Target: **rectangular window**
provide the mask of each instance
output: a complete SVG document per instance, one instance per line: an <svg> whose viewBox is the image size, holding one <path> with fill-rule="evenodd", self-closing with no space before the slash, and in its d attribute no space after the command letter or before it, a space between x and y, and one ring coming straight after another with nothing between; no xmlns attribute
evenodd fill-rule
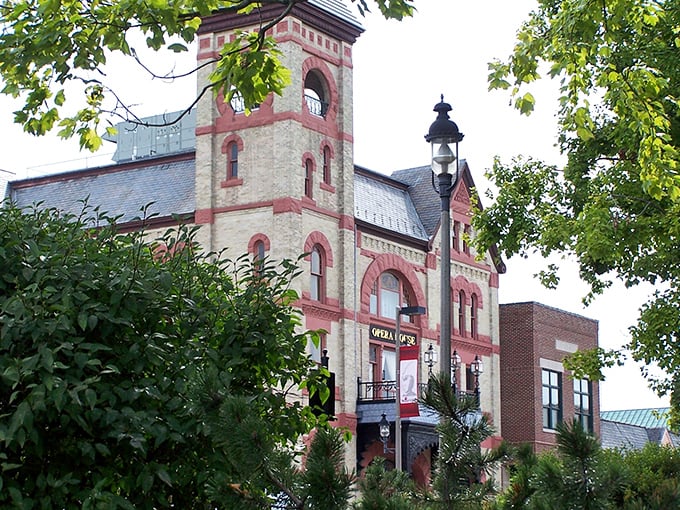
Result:
<svg viewBox="0 0 680 510"><path fill-rule="evenodd" d="M575 420L581 424L585 431L592 433L593 429L592 393L592 383L587 379L574 379L573 381Z"/></svg>
<svg viewBox="0 0 680 510"><path fill-rule="evenodd" d="M561 395L562 391L562 374L558 372L546 369L542 369L542 396L543 418L543 428L551 430L555 430L557 426L562 420L562 399Z"/></svg>

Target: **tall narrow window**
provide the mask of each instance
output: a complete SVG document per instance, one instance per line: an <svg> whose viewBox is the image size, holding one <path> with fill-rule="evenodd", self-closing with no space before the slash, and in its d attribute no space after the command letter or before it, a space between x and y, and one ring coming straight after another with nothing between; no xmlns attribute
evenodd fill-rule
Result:
<svg viewBox="0 0 680 510"><path fill-rule="evenodd" d="M384 317L396 319L396 309L400 304L399 281L397 277L390 273L383 273L380 278L380 315Z"/></svg>
<svg viewBox="0 0 680 510"><path fill-rule="evenodd" d="M478 300L476 294L471 295L470 320L470 334L472 338L478 338Z"/></svg>
<svg viewBox="0 0 680 510"><path fill-rule="evenodd" d="M227 155L228 159L227 170L227 179L236 179L238 176L238 146L236 142L230 142L227 147Z"/></svg>
<svg viewBox="0 0 680 510"><path fill-rule="evenodd" d="M592 390L591 380L586 379L573 379L574 403L575 419L583 428L587 432L593 432Z"/></svg>
<svg viewBox="0 0 680 510"><path fill-rule="evenodd" d="M460 222L456 221L454 221L453 229L452 242L453 250L457 252L461 251L460 250Z"/></svg>
<svg viewBox="0 0 680 510"><path fill-rule="evenodd" d="M464 291L459 291L458 297L459 297L458 319L458 323L459 335L465 338L466 334L466 317L465 313L466 299Z"/></svg>
<svg viewBox="0 0 680 510"><path fill-rule="evenodd" d="M561 373L546 369L542 369L542 396L543 418L543 428L553 431L562 420Z"/></svg>
<svg viewBox="0 0 680 510"><path fill-rule="evenodd" d="M317 301L324 301L325 295L325 270L322 249L318 245L313 247L311 254L311 271L310 294L310 298Z"/></svg>
<svg viewBox="0 0 680 510"><path fill-rule="evenodd" d="M313 164L310 158L305 161L305 171L304 192L305 196L312 199L313 181Z"/></svg>
<svg viewBox="0 0 680 510"><path fill-rule="evenodd" d="M471 234L471 230L470 225L465 224L467 225L464 226L463 238L462 240L463 252L468 255L470 254L470 246L469 241Z"/></svg>
<svg viewBox="0 0 680 510"><path fill-rule="evenodd" d="M327 349L327 341L326 334L319 334L319 344L317 347L311 339L309 339L308 344L308 348L310 353L311 359L317 363L321 363L321 356L324 350Z"/></svg>
<svg viewBox="0 0 680 510"><path fill-rule="evenodd" d="M331 155L329 146L324 146L323 151L323 183L330 185L331 183Z"/></svg>

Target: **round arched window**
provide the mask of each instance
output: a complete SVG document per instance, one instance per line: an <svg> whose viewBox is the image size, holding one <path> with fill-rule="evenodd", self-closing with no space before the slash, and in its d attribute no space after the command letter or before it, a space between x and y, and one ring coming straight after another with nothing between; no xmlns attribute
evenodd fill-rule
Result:
<svg viewBox="0 0 680 510"><path fill-rule="evenodd" d="M305 78L304 89L304 98L309 112L313 115L325 118L329 105L329 99L328 88L322 76L318 73L314 71L310 71Z"/></svg>

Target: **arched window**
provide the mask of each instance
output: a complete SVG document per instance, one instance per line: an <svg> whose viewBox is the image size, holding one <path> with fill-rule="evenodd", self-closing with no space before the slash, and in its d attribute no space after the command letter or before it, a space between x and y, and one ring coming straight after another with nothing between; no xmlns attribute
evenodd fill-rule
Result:
<svg viewBox="0 0 680 510"><path fill-rule="evenodd" d="M324 145L323 152L323 183L330 185L331 183L331 154L330 147Z"/></svg>
<svg viewBox="0 0 680 510"><path fill-rule="evenodd" d="M227 149L227 179L234 179L238 178L238 158L239 152L238 145L234 140L228 144Z"/></svg>
<svg viewBox="0 0 680 510"><path fill-rule="evenodd" d="M264 242L262 241L256 241L255 245L254 246L254 260L259 262L264 260L266 251Z"/></svg>
<svg viewBox="0 0 680 510"><path fill-rule="evenodd" d="M313 163L311 159L305 159L305 170L304 191L304 195L309 198L312 198L313 194Z"/></svg>
<svg viewBox="0 0 680 510"><path fill-rule="evenodd" d="M384 272L380 276L374 283L371 292L369 310L370 313L382 317L396 320L396 307L410 306L411 302L410 295L400 279L391 272ZM403 315L401 320L404 322L410 322L410 316Z"/></svg>
<svg viewBox="0 0 680 510"><path fill-rule="evenodd" d="M459 299L458 320L458 327L460 336L465 337L466 335L466 328L465 305L466 301L465 297L465 293L461 290L458 295Z"/></svg>
<svg viewBox="0 0 680 510"><path fill-rule="evenodd" d="M472 338L478 338L478 300L476 294L471 295L470 320L470 334Z"/></svg>
<svg viewBox="0 0 680 510"><path fill-rule="evenodd" d="M316 244L311 251L310 285L310 299L323 302L325 299L325 264L323 251L321 247Z"/></svg>
<svg viewBox="0 0 680 510"><path fill-rule="evenodd" d="M327 89L325 82L320 73L311 70L305 77L304 90L304 97L307 108L311 114L320 117L325 118L328 108L328 98Z"/></svg>

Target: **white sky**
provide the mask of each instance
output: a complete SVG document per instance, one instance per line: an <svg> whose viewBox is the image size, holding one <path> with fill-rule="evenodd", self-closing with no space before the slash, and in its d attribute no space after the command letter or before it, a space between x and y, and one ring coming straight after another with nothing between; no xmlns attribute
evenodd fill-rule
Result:
<svg viewBox="0 0 680 510"><path fill-rule="evenodd" d="M557 134L554 113L557 109L555 84L538 84L532 91L537 99L536 112L529 117L519 115L509 104L507 92L487 92L487 63L494 58L505 58L512 50L516 30L536 3L532 0L479 0L472 2L457 0L417 0L418 12L414 18L400 22L387 22L375 14L361 21L366 30L354 46L354 119L355 163L383 173L429 163L430 151L424 136L435 116L432 109L442 93L453 108L451 117L466 136L460 146L460 156L467 160L480 191L488 186L482 175L497 154L505 161L516 155L529 155L557 164L562 160L554 146ZM586 310L580 302L586 288L580 283L573 263L562 262L563 282L555 292L544 289L531 276L544 264L537 256L526 260L516 258L506 261L507 273L500 278L500 302L536 301L599 320L601 347L610 348L621 346L628 338L627 328L635 321L640 303L644 302L646 293L617 287L608 291ZM24 177L106 163L107 156L97 158L78 152L77 140L63 141L52 136L39 139L23 134L20 128L12 123L12 112L17 105L3 95L0 99L0 125L3 131L0 146L0 168ZM119 88L130 103L139 104L140 115L149 115L183 109L196 92L193 78L175 84L144 83L142 74L129 65L113 60L110 76L119 77ZM654 407L667 404L667 399L658 399L647 387L636 366L629 362L626 367L607 370L607 379L601 386L601 406L602 410ZM185 58L178 70L189 68L193 60ZM110 143L101 151L109 156L114 150Z"/></svg>

